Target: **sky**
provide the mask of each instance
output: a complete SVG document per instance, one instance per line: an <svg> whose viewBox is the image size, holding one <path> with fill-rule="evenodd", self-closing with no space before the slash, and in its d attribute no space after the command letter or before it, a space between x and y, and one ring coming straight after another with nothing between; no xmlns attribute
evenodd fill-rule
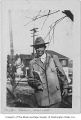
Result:
<svg viewBox="0 0 81 120"><path fill-rule="evenodd" d="M64 16L66 15L64 14L63 14L61 10L37 10L39 11L34 10L26 9L28 10L23 10L19 9L21 10L11 10L12 26L13 44L14 50L14 54L31 54L33 52L33 48L29 46L33 44L33 42L32 31L29 31L34 28L38 28L37 30L38 32L36 33L37 37L41 36L44 40L45 38L45 42L51 41L49 45L47 45L47 49L49 50L53 50L70 58L72 58L73 51L72 47L73 43L73 23L70 18ZM8 47L7 52L9 55L10 51L10 33L8 35ZM48 34L49 30L50 30L50 26L54 27L54 31L53 33L53 28L50 32L50 34ZM58 22L55 26L55 22L61 18L63 18L60 22ZM49 13L47 12L53 13L55 13L48 16L45 16L43 15L47 15ZM33 20L36 16L40 18L39 19ZM40 16L44 16L43 18ZM9 30L7 31L11 32ZM66 17L64 18L62 17ZM10 24L9 25L10 27Z"/></svg>

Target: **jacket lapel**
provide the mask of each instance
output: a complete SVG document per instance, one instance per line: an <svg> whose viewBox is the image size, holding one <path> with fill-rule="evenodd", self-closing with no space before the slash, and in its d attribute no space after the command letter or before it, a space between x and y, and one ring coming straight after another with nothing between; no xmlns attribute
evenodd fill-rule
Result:
<svg viewBox="0 0 81 120"><path fill-rule="evenodd" d="M44 68L47 69L49 65L50 56L46 53L46 59L44 63Z"/></svg>
<svg viewBox="0 0 81 120"><path fill-rule="evenodd" d="M41 58L35 58L35 64L36 64L42 68L43 70L47 69L49 65L50 55L46 53L46 58L44 63L39 59Z"/></svg>
<svg viewBox="0 0 81 120"><path fill-rule="evenodd" d="M35 64L36 64L42 68L44 70L45 70L44 63L43 65L42 61L38 58L35 59Z"/></svg>

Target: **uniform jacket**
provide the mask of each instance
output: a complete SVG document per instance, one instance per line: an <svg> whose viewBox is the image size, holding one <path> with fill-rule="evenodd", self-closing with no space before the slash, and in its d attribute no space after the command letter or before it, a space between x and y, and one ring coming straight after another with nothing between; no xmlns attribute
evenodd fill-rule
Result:
<svg viewBox="0 0 81 120"><path fill-rule="evenodd" d="M34 58L34 59L30 61L29 72L29 77L34 77L32 72L35 71L36 71L40 72L41 80L43 84L43 91L39 91L35 92L36 97L38 104L38 105L43 106L47 106L57 103L61 102L61 94L59 82L57 75L56 67L55 64L57 65L60 72L65 76L65 74L62 67L61 63L59 61L58 56L55 55L51 56L50 54L46 53L46 59L44 63L39 59L38 58ZM63 82L64 86L62 87L66 88L68 83L67 84L67 80L63 80Z"/></svg>

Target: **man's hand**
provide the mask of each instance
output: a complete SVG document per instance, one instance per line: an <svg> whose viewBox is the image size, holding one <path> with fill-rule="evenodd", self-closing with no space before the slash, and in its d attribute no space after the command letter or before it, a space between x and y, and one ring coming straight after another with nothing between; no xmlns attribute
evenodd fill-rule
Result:
<svg viewBox="0 0 81 120"><path fill-rule="evenodd" d="M28 78L28 83L31 87L35 88L39 86L40 84L41 86L41 82L39 80L32 78Z"/></svg>

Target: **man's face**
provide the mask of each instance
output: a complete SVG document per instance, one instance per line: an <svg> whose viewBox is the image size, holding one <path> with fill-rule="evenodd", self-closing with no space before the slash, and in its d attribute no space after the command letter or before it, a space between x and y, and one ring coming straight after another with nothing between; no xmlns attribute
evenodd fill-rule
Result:
<svg viewBox="0 0 81 120"><path fill-rule="evenodd" d="M44 54L45 50L45 46L38 46L35 48L37 55L37 57L40 57Z"/></svg>

